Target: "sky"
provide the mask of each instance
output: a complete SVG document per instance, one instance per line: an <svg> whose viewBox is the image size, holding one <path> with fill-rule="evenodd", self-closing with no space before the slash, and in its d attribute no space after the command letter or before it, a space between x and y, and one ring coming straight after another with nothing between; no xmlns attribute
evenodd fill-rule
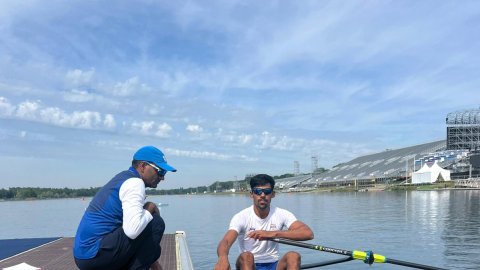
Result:
<svg viewBox="0 0 480 270"><path fill-rule="evenodd" d="M445 139L447 113L480 108L480 2L476 1L194 1L76 1L61 1L7 0L0 3L0 188L21 187L85 188L102 186L116 174L130 166L133 154L142 145L155 145L164 152L169 163L177 169L177 173L169 173L157 189L187 188L212 184L216 181L243 180L247 174L262 173L277 175L294 172L294 162L298 161L300 173L312 172L312 156L317 158L319 167L327 168L363 155Z"/></svg>

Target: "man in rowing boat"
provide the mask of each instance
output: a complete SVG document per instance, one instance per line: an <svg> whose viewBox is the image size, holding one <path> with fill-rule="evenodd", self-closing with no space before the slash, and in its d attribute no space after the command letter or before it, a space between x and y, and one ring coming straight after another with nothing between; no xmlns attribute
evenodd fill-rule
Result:
<svg viewBox="0 0 480 270"><path fill-rule="evenodd" d="M279 260L278 243L268 240L274 238L282 238L294 240L309 240L313 239L314 235L312 231L307 225L300 221L289 211L276 207L270 205L271 199L275 197L274 187L275 183L274 179L270 176L265 174L259 174L250 179L250 185L251 189L250 196L253 200L253 205L245 209L234 215L230 222L229 229L218 245L217 250L218 260L214 270L220 270L231 269L228 257L229 251L233 243L238 239L241 253L236 261L236 269L278 270L295 269L300 269L301 259L300 254L291 251L287 253Z"/></svg>
<svg viewBox="0 0 480 270"><path fill-rule="evenodd" d="M73 251L76 265L82 270L107 269L111 270L118 269L150 269L157 270L162 268L157 260L161 253L160 243L165 229L165 224L155 203L151 202L145 202L146 196L145 187L156 188L160 181L164 180L165 174L169 171L177 171L168 164L162 152L154 146L146 146L141 148L134 154L132 164L128 170L121 172L111 179L104 187L99 190L90 203L83 216L76 233Z"/></svg>

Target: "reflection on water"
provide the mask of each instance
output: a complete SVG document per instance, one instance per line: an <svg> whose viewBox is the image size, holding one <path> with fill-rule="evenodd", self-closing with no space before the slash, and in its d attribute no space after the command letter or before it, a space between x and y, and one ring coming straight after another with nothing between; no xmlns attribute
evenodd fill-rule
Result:
<svg viewBox="0 0 480 270"><path fill-rule="evenodd" d="M348 250L370 250L391 258L452 269L480 269L480 190L450 191L376 192L344 193L297 193L279 194L272 200L273 204L290 210L313 229L316 238L311 243ZM216 245L227 229L231 217L240 210L251 205L251 197L244 195L178 195L148 197L155 202L169 205L161 208L161 213L166 222L166 232L172 233L178 230L186 231L190 252L196 269L212 269L216 261ZM13 238L66 236L74 236L79 220L89 201L79 199L35 201L0 202L0 214L2 218L0 225L0 239ZM301 253L303 263L311 263L340 258L336 255L289 246L281 246L281 251L295 250ZM320 268L323 269L407 269L399 266L378 264L369 266L358 260L342 264ZM232 263L238 254L237 242L231 251L229 258Z"/></svg>
<svg viewBox="0 0 480 270"><path fill-rule="evenodd" d="M469 190L467 191L460 191L450 192L450 203L446 205L448 208L448 215L444 220L444 230L441 238L445 246L444 256L446 257L448 266L452 268L465 269L480 269L480 198L478 190Z"/></svg>

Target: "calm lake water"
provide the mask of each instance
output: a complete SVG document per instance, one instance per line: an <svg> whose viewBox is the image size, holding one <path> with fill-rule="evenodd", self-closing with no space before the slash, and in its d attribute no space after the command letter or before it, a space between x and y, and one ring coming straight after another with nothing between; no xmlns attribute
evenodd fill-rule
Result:
<svg viewBox="0 0 480 270"><path fill-rule="evenodd" d="M280 193L271 201L274 205L291 210L298 218L308 224L315 233L315 239L308 243L348 250L370 250L390 258L451 269L480 269L480 190L475 190L447 191L371 192L347 193ZM252 204L251 198L245 195L235 195L198 195L152 196L148 200L169 205L161 207L161 213L166 222L166 232L173 233L177 230L186 231L191 257L196 269L212 269L216 261L216 245L226 232L231 217L238 211ZM65 236L74 236L79 221L90 199L63 199L55 200L0 202L0 212L2 219L0 226L0 239ZM282 245L280 251L295 250L302 254L302 262L306 264L341 258L339 255ZM316 269L409 269L404 267L387 264L376 264L369 266L360 261L352 261L345 263ZM232 264L239 252L236 242L229 253Z"/></svg>

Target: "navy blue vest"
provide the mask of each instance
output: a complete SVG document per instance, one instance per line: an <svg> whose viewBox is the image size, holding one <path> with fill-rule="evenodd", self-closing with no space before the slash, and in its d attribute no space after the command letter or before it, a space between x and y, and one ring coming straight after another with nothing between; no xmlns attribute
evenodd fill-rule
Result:
<svg viewBox="0 0 480 270"><path fill-rule="evenodd" d="M131 178L140 178L138 172L131 166L129 170L121 172L114 177L96 193L85 212L80 223L75 237L73 254L76 259L89 259L95 257L99 249L102 237L107 234L122 226L123 218L122 205L119 196L119 191L122 184L127 180Z"/></svg>

